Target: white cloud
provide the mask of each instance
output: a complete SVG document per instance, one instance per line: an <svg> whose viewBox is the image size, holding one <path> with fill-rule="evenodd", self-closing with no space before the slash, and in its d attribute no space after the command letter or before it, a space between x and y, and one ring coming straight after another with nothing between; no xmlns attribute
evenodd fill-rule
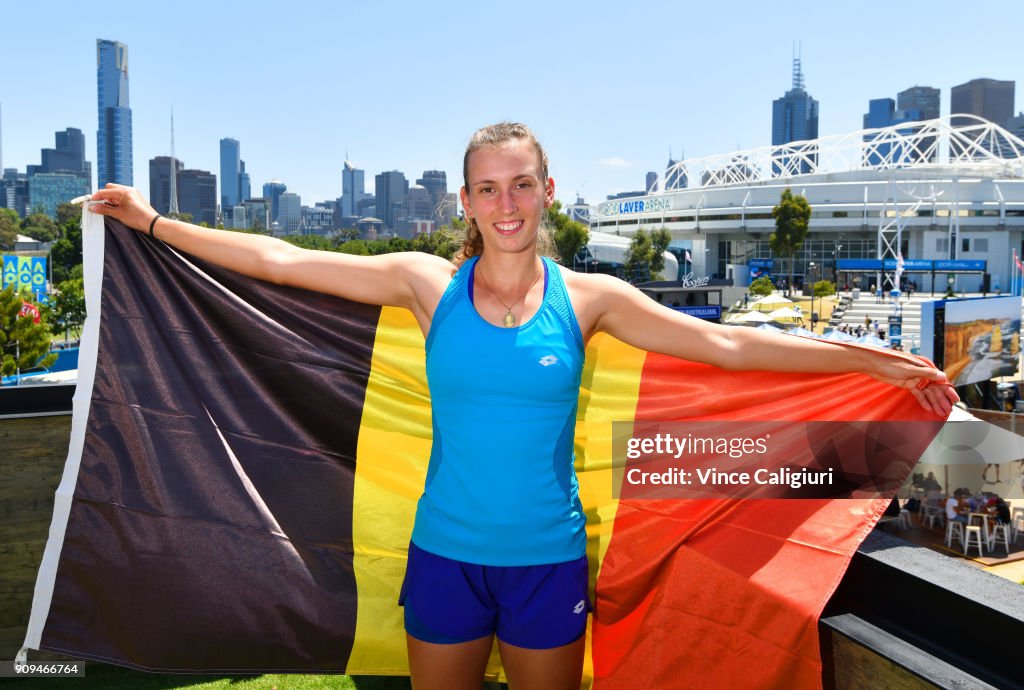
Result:
<svg viewBox="0 0 1024 690"><path fill-rule="evenodd" d="M628 161L620 157L613 157L601 158L598 162L601 166L611 168L629 168L637 166L635 161Z"/></svg>

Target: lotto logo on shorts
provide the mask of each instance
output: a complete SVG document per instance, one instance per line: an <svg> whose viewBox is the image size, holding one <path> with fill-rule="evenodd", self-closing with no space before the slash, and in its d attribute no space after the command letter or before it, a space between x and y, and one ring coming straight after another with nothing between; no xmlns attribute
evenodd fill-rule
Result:
<svg viewBox="0 0 1024 690"><path fill-rule="evenodd" d="M585 609L585 600L580 600L575 606L573 610L574 614L581 614Z"/></svg>
<svg viewBox="0 0 1024 690"><path fill-rule="evenodd" d="M538 363L545 367L549 366L558 362L558 358L553 355L546 355L539 359Z"/></svg>

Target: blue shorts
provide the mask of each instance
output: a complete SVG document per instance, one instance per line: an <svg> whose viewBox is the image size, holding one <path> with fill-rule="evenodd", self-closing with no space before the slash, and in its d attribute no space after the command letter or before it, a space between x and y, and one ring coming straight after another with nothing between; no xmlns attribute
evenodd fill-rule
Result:
<svg viewBox="0 0 1024 690"><path fill-rule="evenodd" d="M588 613L591 609L588 594L588 565L586 556L569 562L531 566L489 566L470 564L436 555L410 544L407 569L399 600L404 609L405 629L412 637L429 643L448 644L466 642L496 633L499 639L509 644L530 649L549 649L574 642L585 633Z"/></svg>

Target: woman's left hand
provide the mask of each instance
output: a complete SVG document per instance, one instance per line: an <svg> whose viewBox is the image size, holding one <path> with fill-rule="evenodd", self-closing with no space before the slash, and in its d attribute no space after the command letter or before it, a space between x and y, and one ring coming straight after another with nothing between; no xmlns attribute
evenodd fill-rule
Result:
<svg viewBox="0 0 1024 690"><path fill-rule="evenodd" d="M944 418L949 416L952 406L961 399L944 373L923 360L893 353L880 353L878 357L873 357L872 365L864 372L878 380L900 388L908 389L924 409L928 410Z"/></svg>

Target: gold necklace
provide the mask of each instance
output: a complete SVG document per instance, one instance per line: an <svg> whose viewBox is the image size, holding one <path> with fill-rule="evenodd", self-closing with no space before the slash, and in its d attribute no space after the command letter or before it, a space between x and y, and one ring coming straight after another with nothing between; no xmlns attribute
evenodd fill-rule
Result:
<svg viewBox="0 0 1024 690"><path fill-rule="evenodd" d="M490 292L501 305L506 308L506 312L503 318L503 323L505 327L510 328L516 326L516 318L512 313L512 308L516 306L525 299L529 292L538 281L543 273L543 271L540 272L520 298L514 302L511 306L505 304L497 294L490 286L487 282L481 270L478 273L482 281Z"/></svg>

